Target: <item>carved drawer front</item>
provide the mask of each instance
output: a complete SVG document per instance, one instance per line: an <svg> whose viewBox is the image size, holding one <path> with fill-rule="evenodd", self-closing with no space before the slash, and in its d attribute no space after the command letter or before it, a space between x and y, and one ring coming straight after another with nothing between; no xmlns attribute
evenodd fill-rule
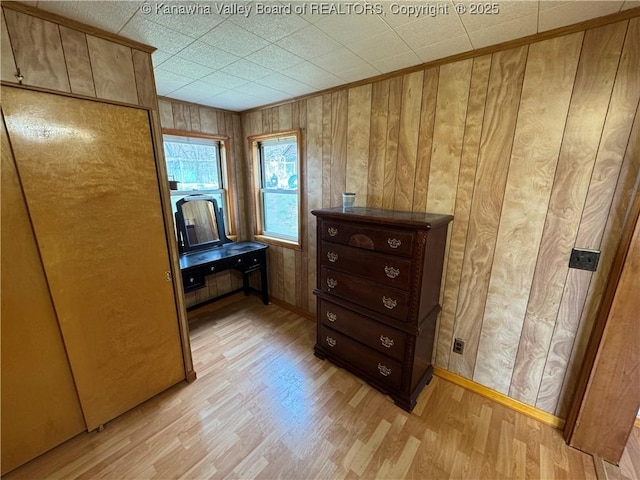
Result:
<svg viewBox="0 0 640 480"><path fill-rule="evenodd" d="M321 227L321 236L322 240L338 243L367 250L372 250L377 252L410 257L413 253L414 233L409 231L396 230L382 227L361 226L357 224L352 224L336 221L322 220Z"/></svg>
<svg viewBox="0 0 640 480"><path fill-rule="evenodd" d="M335 356L352 365L359 370L378 383L388 387L396 389L401 386L402 376L402 370L401 363L396 361L391 358L363 345L344 335L336 331L321 325L319 329L319 336L318 341L327 354Z"/></svg>
<svg viewBox="0 0 640 480"><path fill-rule="evenodd" d="M409 292L359 278L348 274L322 267L320 287L323 291L342 298L388 316L406 322L409 309Z"/></svg>
<svg viewBox="0 0 640 480"><path fill-rule="evenodd" d="M404 357L404 352L406 340L406 334L393 328L358 314L335 304L320 299L320 322L331 328L339 331L397 360L402 361Z"/></svg>
<svg viewBox="0 0 640 480"><path fill-rule="evenodd" d="M322 241L320 256L321 264L333 269L345 271L369 279L396 287L408 290L411 276L411 261L401 257L374 253L360 249Z"/></svg>

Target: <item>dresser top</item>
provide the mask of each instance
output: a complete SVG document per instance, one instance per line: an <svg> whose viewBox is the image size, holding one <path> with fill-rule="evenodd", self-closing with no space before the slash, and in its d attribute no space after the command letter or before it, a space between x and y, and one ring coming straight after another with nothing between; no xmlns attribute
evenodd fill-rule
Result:
<svg viewBox="0 0 640 480"><path fill-rule="evenodd" d="M453 215L388 210L384 209L364 207L353 207L345 209L342 207L331 207L333 208L318 209L311 212L314 215L323 218L329 218L352 221L371 222L382 225L406 226L406 227L431 229L443 224L447 224L453 219Z"/></svg>

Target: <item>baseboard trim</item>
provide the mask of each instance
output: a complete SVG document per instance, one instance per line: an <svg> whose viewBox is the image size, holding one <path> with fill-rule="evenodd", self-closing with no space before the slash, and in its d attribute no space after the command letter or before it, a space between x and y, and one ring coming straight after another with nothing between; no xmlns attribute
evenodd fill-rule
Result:
<svg viewBox="0 0 640 480"><path fill-rule="evenodd" d="M558 429L562 429L565 424L565 420L514 399L494 390L461 376L448 371L440 367L434 366L434 375L464 388L516 411Z"/></svg>
<svg viewBox="0 0 640 480"><path fill-rule="evenodd" d="M300 308L294 305L288 303L280 299L270 296L270 302L281 307L286 309L303 317L307 319L316 322L316 315Z"/></svg>

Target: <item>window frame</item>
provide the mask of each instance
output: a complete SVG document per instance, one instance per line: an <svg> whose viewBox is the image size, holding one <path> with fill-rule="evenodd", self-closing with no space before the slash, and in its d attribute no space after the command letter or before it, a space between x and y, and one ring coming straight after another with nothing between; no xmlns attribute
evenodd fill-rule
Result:
<svg viewBox="0 0 640 480"><path fill-rule="evenodd" d="M251 153L251 165L253 169L254 236L258 240L278 246L286 247L296 250L302 250L302 208L303 190L304 180L302 166L302 133L301 129L291 129L293 130L280 131L267 134L254 135L248 137L249 150ZM298 225L297 240L265 234L264 221L264 204L263 197L265 188L263 186L260 146L260 143L270 140L288 137L295 137L297 154L297 168L298 182L296 196L298 215Z"/></svg>
<svg viewBox="0 0 640 480"><path fill-rule="evenodd" d="M228 162L228 153L231 149L230 140L228 136L174 129L168 129L162 128L163 154L167 171L167 177L169 177L166 155L164 155L164 137L168 136L189 138L210 140L218 143L218 164L221 185L219 189L191 190L170 190L171 201L170 206L173 216L173 197L182 197L192 194L220 194L224 204L218 206L222 208L224 214L225 232L228 237L235 240L237 236L236 231L236 220L234 215L231 213L235 211L233 196L233 183L229 173Z"/></svg>

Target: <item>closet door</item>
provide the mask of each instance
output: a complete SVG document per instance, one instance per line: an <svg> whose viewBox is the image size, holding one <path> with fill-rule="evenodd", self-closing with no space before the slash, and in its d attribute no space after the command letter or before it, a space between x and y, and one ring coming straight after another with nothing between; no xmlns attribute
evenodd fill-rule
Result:
<svg viewBox="0 0 640 480"><path fill-rule="evenodd" d="M17 88L2 87L2 104L19 174L87 426L91 430L183 379L184 373L175 296L170 274L168 247L162 212L148 112L144 110Z"/></svg>
<svg viewBox="0 0 640 480"><path fill-rule="evenodd" d="M4 124L0 119L2 144L1 183L1 264L2 278L0 295L2 324L1 347L1 473L7 472L84 430L85 426L63 343L15 167Z"/></svg>

